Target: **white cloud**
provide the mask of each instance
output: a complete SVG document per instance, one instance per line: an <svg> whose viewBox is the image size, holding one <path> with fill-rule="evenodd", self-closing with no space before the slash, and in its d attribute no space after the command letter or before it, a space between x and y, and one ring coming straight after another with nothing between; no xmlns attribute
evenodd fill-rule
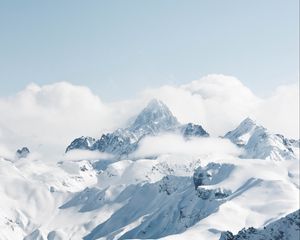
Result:
<svg viewBox="0 0 300 240"><path fill-rule="evenodd" d="M109 154L96 151L80 150L73 150L68 152L63 156L63 160L70 160L74 161L79 160L91 160L110 159L112 156Z"/></svg>
<svg viewBox="0 0 300 240"><path fill-rule="evenodd" d="M262 102L257 109L256 114L257 118L261 124L265 126L272 131L278 133L298 139L299 139L299 85L296 84L292 85L281 86L276 89L271 96L263 101Z"/></svg>
<svg viewBox="0 0 300 240"><path fill-rule="evenodd" d="M75 86L66 82L62 82L43 86L32 84L14 96L0 100L0 124L2 131L2 141L9 142L15 147L25 145L31 145L28 147L36 147L38 146L48 148L55 146L59 147L64 146L74 138L83 135L99 135L101 130L107 129L115 127L114 122L112 110L103 103L99 97L94 95L87 87L79 86Z"/></svg>
<svg viewBox="0 0 300 240"><path fill-rule="evenodd" d="M15 155L8 147L3 144L0 144L0 158L2 158L10 160L14 159Z"/></svg>
<svg viewBox="0 0 300 240"><path fill-rule="evenodd" d="M299 92L298 85L284 86L277 88L270 97L263 99L254 94L236 78L222 75L209 75L189 84L178 86L163 86L159 88L146 90L140 93L139 97L133 100L126 100L118 102L105 103L89 89L83 86L76 86L66 82L62 82L49 85L39 86L35 84L31 84L26 88L15 95L8 98L0 98L0 141L4 142L14 150L22 146L27 146L36 151L42 151L50 153L55 150L62 153L67 145L76 137L86 135L100 137L101 133L112 130L117 127L125 125L129 119L140 111L150 99L155 97L160 99L166 103L174 114L182 123L191 122L200 123L212 136L219 136L236 127L245 117L250 116L266 127L275 132L284 134L288 137L298 138L299 128Z"/></svg>
<svg viewBox="0 0 300 240"><path fill-rule="evenodd" d="M211 138L195 138L187 141L183 137L179 135L169 134L164 134L164 135L152 137L147 137L141 141L140 145L136 152L133 155L138 158L148 157L157 155L166 154L178 154L194 156L195 157L203 155L226 156L232 155L237 156L241 154L241 150L233 144L227 139L217 138L209 137Z"/></svg>
<svg viewBox="0 0 300 240"><path fill-rule="evenodd" d="M233 128L256 109L261 100L257 97L237 79L231 76L217 75L209 75L196 81L194 81L189 84L176 87L165 86L158 89L155 89L144 91L143 96L148 99L154 96L164 101L171 109L181 122L196 122L202 124L212 135L222 135L227 131Z"/></svg>
<svg viewBox="0 0 300 240"><path fill-rule="evenodd" d="M148 100L151 98L156 97L164 101L181 122L193 122L200 123L208 132L214 136L224 135L228 131L236 127L241 121L247 117L251 117L264 126L277 133L283 133L288 137L299 138L299 87L297 84L288 86L282 86L275 90L271 97L267 98L261 98L257 96L239 80L234 77L221 75L209 75L198 80L193 81L189 84L178 86L165 86L155 89L148 89L141 94L141 97Z"/></svg>

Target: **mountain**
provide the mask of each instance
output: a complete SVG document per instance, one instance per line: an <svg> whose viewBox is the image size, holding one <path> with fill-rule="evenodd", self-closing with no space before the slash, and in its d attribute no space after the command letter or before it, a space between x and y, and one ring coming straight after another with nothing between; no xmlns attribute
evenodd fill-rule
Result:
<svg viewBox="0 0 300 240"><path fill-rule="evenodd" d="M232 142L238 146L244 149L244 153L242 157L247 158L269 159L276 160L285 160L296 159L299 151L299 141L285 138L283 135L277 134L272 133L262 126L259 125L254 121L247 117L237 128L225 134L224 138L228 138Z"/></svg>
<svg viewBox="0 0 300 240"><path fill-rule="evenodd" d="M128 129L131 132L135 133L138 137L151 134L153 135L163 131L167 131L173 129L180 124L177 119L173 115L166 105L163 102L156 99L152 99L148 104L141 112L136 118L134 122Z"/></svg>
<svg viewBox="0 0 300 240"><path fill-rule="evenodd" d="M148 104L137 116L135 120L131 125L124 129L118 129L112 133L103 134L100 139L96 140L90 137L81 137L76 139L67 147L66 152L75 149L81 149L95 151L105 152L113 154L117 156L127 156L136 150L140 140L146 136L153 136L162 133L178 133L188 139L192 137L207 137L210 135L199 125L190 123L186 124L180 124L166 105L161 101L153 99Z"/></svg>
<svg viewBox="0 0 300 240"><path fill-rule="evenodd" d="M238 234L234 235L230 232L223 232L219 240L258 240L262 239L267 240L298 240L300 236L300 209L294 212L289 214L288 215L273 222L260 229L253 228L253 227L239 231Z"/></svg>

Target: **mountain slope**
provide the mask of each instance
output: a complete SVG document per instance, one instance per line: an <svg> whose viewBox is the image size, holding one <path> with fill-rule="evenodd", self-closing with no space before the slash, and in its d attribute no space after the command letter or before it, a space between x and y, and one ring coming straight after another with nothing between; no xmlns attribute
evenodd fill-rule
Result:
<svg viewBox="0 0 300 240"><path fill-rule="evenodd" d="M257 124L249 118L247 118L235 129L225 134L224 138L228 138L232 142L238 146L245 150L243 156L245 158L271 159L274 160L293 160L297 159L299 151L299 141L285 138L283 135L271 133L265 128Z"/></svg>

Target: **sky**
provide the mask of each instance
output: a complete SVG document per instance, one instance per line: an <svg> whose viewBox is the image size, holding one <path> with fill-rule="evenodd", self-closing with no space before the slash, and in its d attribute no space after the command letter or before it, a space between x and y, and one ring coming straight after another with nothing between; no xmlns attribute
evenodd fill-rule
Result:
<svg viewBox="0 0 300 240"><path fill-rule="evenodd" d="M299 0L254 0L250 1L218 0L195 0L184 1L171 0L85 1L31 1L8 1L0 0L0 96L4 97L16 94L31 83L42 85L63 81L87 86L104 101L115 101L132 98L144 89L155 88L165 85L182 85L210 74L222 74L235 76L246 86L259 96L271 96L274 89L281 85L297 83L299 75Z"/></svg>

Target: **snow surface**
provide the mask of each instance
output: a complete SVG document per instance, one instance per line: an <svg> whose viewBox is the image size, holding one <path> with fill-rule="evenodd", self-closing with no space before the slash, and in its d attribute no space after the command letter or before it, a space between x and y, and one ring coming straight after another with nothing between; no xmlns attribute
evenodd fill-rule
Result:
<svg viewBox="0 0 300 240"><path fill-rule="evenodd" d="M262 227L267 223L297 209L299 205L298 195L299 187L299 161L286 161L278 162L270 160L242 159L232 157L220 158L202 155L195 158L188 155L162 155L155 159L123 160L109 164L105 170L98 170L92 167L94 160L64 161L52 166L45 164L39 160L27 159L23 162L11 162L1 159L1 221L1 233L3 239L21 239L26 236L30 239L39 239L35 236L43 236L45 240L48 234L62 236L62 239L96 239L102 237L106 239L147 238L188 239L219 239L221 231L230 231L234 233L245 227ZM199 169L200 164L203 172L207 171L211 177L195 190L194 182L194 169ZM226 192L230 194L221 199L215 196L203 197L210 190L217 192ZM225 166L230 167L218 168L213 166Z"/></svg>

